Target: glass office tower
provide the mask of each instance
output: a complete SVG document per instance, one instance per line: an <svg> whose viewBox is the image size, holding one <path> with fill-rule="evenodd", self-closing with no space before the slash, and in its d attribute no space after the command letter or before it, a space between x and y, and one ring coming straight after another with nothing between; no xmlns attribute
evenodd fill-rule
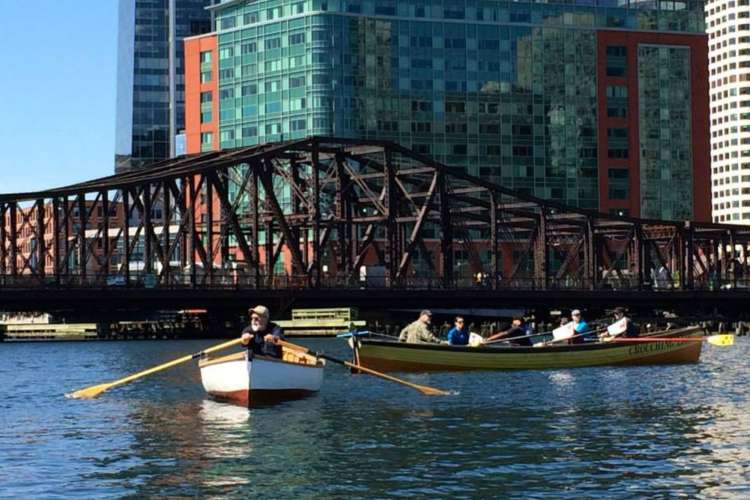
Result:
<svg viewBox="0 0 750 500"><path fill-rule="evenodd" d="M449 165L513 189L576 206L618 214L674 219L708 219L708 175L707 84L707 67L702 0L666 1L586 0L541 3L488 0L234 0L214 6L219 57L219 130L222 149L316 135L392 140Z"/></svg>
<svg viewBox="0 0 750 500"><path fill-rule="evenodd" d="M115 151L115 171L120 172L141 168L153 162L174 156L176 137L184 127L184 78L182 38L211 31L211 12L205 9L213 2L209 0L120 0L119 7L117 112Z"/></svg>

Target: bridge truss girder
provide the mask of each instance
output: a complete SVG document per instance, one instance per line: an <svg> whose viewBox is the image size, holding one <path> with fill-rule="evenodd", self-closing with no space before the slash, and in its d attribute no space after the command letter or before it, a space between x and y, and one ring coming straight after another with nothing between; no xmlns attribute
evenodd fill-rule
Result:
<svg viewBox="0 0 750 500"><path fill-rule="evenodd" d="M158 163L146 170L122 174L41 192L0 195L0 278L4 286L105 286L283 288L306 287L470 287L542 289L563 288L577 289L662 287L684 289L715 287L736 282L746 275L750 228L688 221L663 221L611 216L522 195L389 142L313 137L301 140L187 156Z"/></svg>

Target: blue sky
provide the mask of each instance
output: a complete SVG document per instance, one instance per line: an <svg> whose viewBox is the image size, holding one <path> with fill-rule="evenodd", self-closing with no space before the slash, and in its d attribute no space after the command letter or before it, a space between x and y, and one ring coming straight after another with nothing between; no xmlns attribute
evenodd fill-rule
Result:
<svg viewBox="0 0 750 500"><path fill-rule="evenodd" d="M113 174L116 83L117 0L0 0L0 31L3 41L3 56L0 68L0 93L2 100L0 126L0 193L40 190L107 175Z"/></svg>

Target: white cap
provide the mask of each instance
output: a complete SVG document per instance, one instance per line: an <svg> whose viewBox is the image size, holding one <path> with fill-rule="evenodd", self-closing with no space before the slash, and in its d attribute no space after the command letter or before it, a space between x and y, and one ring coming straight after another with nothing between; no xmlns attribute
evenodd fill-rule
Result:
<svg viewBox="0 0 750 500"><path fill-rule="evenodd" d="M262 305L258 305L250 309L250 312L253 313L257 314L258 316L263 317L267 319L270 316L268 308Z"/></svg>
<svg viewBox="0 0 750 500"><path fill-rule="evenodd" d="M575 309L571 311L571 316L580 315L581 315L581 311L577 309Z"/></svg>

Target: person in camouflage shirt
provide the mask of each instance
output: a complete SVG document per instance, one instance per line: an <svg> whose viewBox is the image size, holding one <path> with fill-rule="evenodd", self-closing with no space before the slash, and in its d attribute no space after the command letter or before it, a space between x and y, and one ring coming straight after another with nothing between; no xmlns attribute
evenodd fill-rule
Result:
<svg viewBox="0 0 750 500"><path fill-rule="evenodd" d="M420 314L419 319L408 325L400 332L399 339L400 342L415 343L441 343L440 339L439 339L430 332L429 327L432 315L431 311L427 310L423 310Z"/></svg>

